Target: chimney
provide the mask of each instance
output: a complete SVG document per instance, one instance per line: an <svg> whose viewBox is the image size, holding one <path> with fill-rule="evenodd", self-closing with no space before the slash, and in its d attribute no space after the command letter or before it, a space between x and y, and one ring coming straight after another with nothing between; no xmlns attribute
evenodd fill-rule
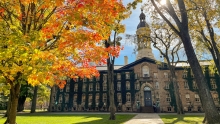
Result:
<svg viewBox="0 0 220 124"><path fill-rule="evenodd" d="M124 65L127 65L128 63L128 57L126 56L124 56Z"/></svg>

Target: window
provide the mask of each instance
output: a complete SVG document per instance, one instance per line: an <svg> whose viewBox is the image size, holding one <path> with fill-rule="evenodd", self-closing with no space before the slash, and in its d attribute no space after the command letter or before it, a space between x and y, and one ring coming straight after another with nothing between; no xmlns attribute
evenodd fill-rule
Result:
<svg viewBox="0 0 220 124"><path fill-rule="evenodd" d="M117 91L121 91L121 82L117 82Z"/></svg>
<svg viewBox="0 0 220 124"><path fill-rule="evenodd" d="M100 89L100 84L98 83L96 83L96 91L99 91Z"/></svg>
<svg viewBox="0 0 220 124"><path fill-rule="evenodd" d="M86 78L83 78L83 82L86 82Z"/></svg>
<svg viewBox="0 0 220 124"><path fill-rule="evenodd" d="M158 78L158 74L156 73L154 73L154 78Z"/></svg>
<svg viewBox="0 0 220 124"><path fill-rule="evenodd" d="M136 101L139 101L140 100L139 95L139 93L136 93L135 96Z"/></svg>
<svg viewBox="0 0 220 124"><path fill-rule="evenodd" d="M214 93L213 95L212 93L213 100L215 101L219 101L218 97L218 93Z"/></svg>
<svg viewBox="0 0 220 124"><path fill-rule="evenodd" d="M70 83L71 78L66 78L66 82L69 83Z"/></svg>
<svg viewBox="0 0 220 124"><path fill-rule="evenodd" d="M83 85L82 91L85 92L86 90L86 84L84 82Z"/></svg>
<svg viewBox="0 0 220 124"><path fill-rule="evenodd" d="M200 99L198 94L195 94L195 100L196 102L200 102Z"/></svg>
<svg viewBox="0 0 220 124"><path fill-rule="evenodd" d="M165 89L169 89L170 82L169 84L169 82L165 82Z"/></svg>
<svg viewBox="0 0 220 124"><path fill-rule="evenodd" d="M69 92L70 90L70 84L68 84L70 83L66 84L66 92Z"/></svg>
<svg viewBox="0 0 220 124"><path fill-rule="evenodd" d="M91 82L89 85L89 91L93 91L93 84Z"/></svg>
<svg viewBox="0 0 220 124"><path fill-rule="evenodd" d="M210 72L210 77L215 77L215 74L212 72Z"/></svg>
<svg viewBox="0 0 220 124"><path fill-rule="evenodd" d="M175 72L175 76L178 76L178 72Z"/></svg>
<svg viewBox="0 0 220 124"><path fill-rule="evenodd" d="M166 72L164 72L164 78L168 78L168 73Z"/></svg>
<svg viewBox="0 0 220 124"><path fill-rule="evenodd" d="M183 78L187 78L187 72L186 69L183 73Z"/></svg>
<svg viewBox="0 0 220 124"><path fill-rule="evenodd" d="M156 101L159 102L160 100L160 96L158 92L156 94Z"/></svg>
<svg viewBox="0 0 220 124"><path fill-rule="evenodd" d="M77 92L78 90L78 84L75 84L74 87L74 92Z"/></svg>
<svg viewBox="0 0 220 124"><path fill-rule="evenodd" d="M92 94L89 94L89 103L92 103Z"/></svg>
<svg viewBox="0 0 220 124"><path fill-rule="evenodd" d="M184 87L185 89L189 89L189 86L187 81L184 81Z"/></svg>
<svg viewBox="0 0 220 124"><path fill-rule="evenodd" d="M216 83L213 79L211 79L210 84L211 84L211 88L214 89L216 89L217 88Z"/></svg>
<svg viewBox="0 0 220 124"><path fill-rule="evenodd" d="M159 82L155 82L155 89L159 89Z"/></svg>
<svg viewBox="0 0 220 124"><path fill-rule="evenodd" d="M188 94L186 94L186 101L190 101L190 95Z"/></svg>
<svg viewBox="0 0 220 124"><path fill-rule="evenodd" d="M139 78L138 77L138 74L135 74L135 79Z"/></svg>
<svg viewBox="0 0 220 124"><path fill-rule="evenodd" d="M98 77L96 77L96 81L100 81L100 76Z"/></svg>
<svg viewBox="0 0 220 124"><path fill-rule="evenodd" d="M167 107L167 111L171 111L171 107Z"/></svg>
<svg viewBox="0 0 220 124"><path fill-rule="evenodd" d="M59 92L63 92L63 88L59 90L61 91Z"/></svg>
<svg viewBox="0 0 220 124"><path fill-rule="evenodd" d="M121 95L121 93L117 93L117 102L122 102Z"/></svg>
<svg viewBox="0 0 220 124"><path fill-rule="evenodd" d="M130 79L130 73L128 72L126 72L126 79Z"/></svg>
<svg viewBox="0 0 220 124"><path fill-rule="evenodd" d="M93 77L92 76L89 80L91 83L93 81Z"/></svg>
<svg viewBox="0 0 220 124"><path fill-rule="evenodd" d="M77 78L75 78L75 82L78 82L79 79Z"/></svg>
<svg viewBox="0 0 220 124"><path fill-rule="evenodd" d="M197 85L195 81L193 81L193 89L198 89Z"/></svg>
<svg viewBox="0 0 220 124"><path fill-rule="evenodd" d="M62 103L63 99L63 97L61 93L59 96L59 103Z"/></svg>
<svg viewBox="0 0 220 124"><path fill-rule="evenodd" d="M77 94L74 94L73 102L77 102Z"/></svg>
<svg viewBox="0 0 220 124"><path fill-rule="evenodd" d="M85 94L82 94L82 102L85 102L86 97Z"/></svg>
<svg viewBox="0 0 220 124"><path fill-rule="evenodd" d="M126 81L126 90L130 90L130 82L128 81Z"/></svg>
<svg viewBox="0 0 220 124"><path fill-rule="evenodd" d="M106 91L107 89L107 83L105 81L103 84L103 91Z"/></svg>
<svg viewBox="0 0 220 124"><path fill-rule="evenodd" d="M65 103L69 103L69 94L65 94Z"/></svg>
<svg viewBox="0 0 220 124"><path fill-rule="evenodd" d="M103 102L106 103L107 103L107 94L105 92L103 95Z"/></svg>
<svg viewBox="0 0 220 124"><path fill-rule="evenodd" d="M99 93L96 93L96 103L99 103Z"/></svg>
<svg viewBox="0 0 220 124"><path fill-rule="evenodd" d="M121 80L121 74L119 73L117 73L117 80Z"/></svg>
<svg viewBox="0 0 220 124"><path fill-rule="evenodd" d="M171 98L169 93L167 93L166 96L166 100L167 102L171 102Z"/></svg>
<svg viewBox="0 0 220 124"><path fill-rule="evenodd" d="M126 93L126 101L129 102L131 101L131 94L130 93Z"/></svg>
<svg viewBox="0 0 220 124"><path fill-rule="evenodd" d="M103 81L107 81L107 74L103 74Z"/></svg>
<svg viewBox="0 0 220 124"><path fill-rule="evenodd" d="M139 82L136 82L135 85L135 89L138 90L140 89L140 85Z"/></svg>
<svg viewBox="0 0 220 124"><path fill-rule="evenodd" d="M149 67L147 66L143 66L142 69L143 77L149 77L150 75L149 71Z"/></svg>

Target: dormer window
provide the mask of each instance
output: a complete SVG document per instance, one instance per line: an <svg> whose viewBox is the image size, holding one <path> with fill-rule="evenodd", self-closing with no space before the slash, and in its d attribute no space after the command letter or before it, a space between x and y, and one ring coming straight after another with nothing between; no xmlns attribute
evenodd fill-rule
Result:
<svg viewBox="0 0 220 124"><path fill-rule="evenodd" d="M149 77L150 75L149 71L149 67L147 66L143 66L142 69L143 77Z"/></svg>

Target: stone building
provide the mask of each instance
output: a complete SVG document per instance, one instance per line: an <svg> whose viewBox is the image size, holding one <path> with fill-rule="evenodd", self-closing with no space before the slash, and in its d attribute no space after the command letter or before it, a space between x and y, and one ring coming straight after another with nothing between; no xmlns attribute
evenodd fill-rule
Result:
<svg viewBox="0 0 220 124"><path fill-rule="evenodd" d="M126 112L153 112L153 104L155 104L158 112L174 112L176 108L175 100L172 86L169 80L169 70L167 67L166 63L157 64L151 48L150 42L145 36L150 34L150 29L148 25L145 20L145 15L142 10L140 17L140 23L138 24L136 33L138 38L138 53L135 61L129 64L127 62L127 57L125 57L125 65L115 66L114 75L115 102L116 110ZM96 78L89 79L83 78L85 79L68 80L66 85L63 90L53 86L51 93L50 105L49 110L52 111L108 111L109 103L108 87L107 78L107 66L96 66L100 73L100 77ZM189 112L201 112L203 111L197 89L197 86L188 64L186 62L182 62L177 65L176 69L176 73L178 85L182 102L184 107L184 111ZM206 69L205 67L204 72L207 78L211 92L217 108L219 108L219 89L220 91L219 76L215 73L210 73L207 67ZM204 67L209 66L207 62L203 61L202 63ZM140 42L141 40L145 40L145 43Z"/></svg>

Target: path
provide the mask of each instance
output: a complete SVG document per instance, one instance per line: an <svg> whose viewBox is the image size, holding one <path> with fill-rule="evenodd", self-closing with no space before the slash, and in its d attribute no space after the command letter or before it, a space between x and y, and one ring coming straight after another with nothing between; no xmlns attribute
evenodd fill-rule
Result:
<svg viewBox="0 0 220 124"><path fill-rule="evenodd" d="M127 124L164 124L162 120L160 118L158 114L152 113L142 113L138 114L130 120L124 123Z"/></svg>

